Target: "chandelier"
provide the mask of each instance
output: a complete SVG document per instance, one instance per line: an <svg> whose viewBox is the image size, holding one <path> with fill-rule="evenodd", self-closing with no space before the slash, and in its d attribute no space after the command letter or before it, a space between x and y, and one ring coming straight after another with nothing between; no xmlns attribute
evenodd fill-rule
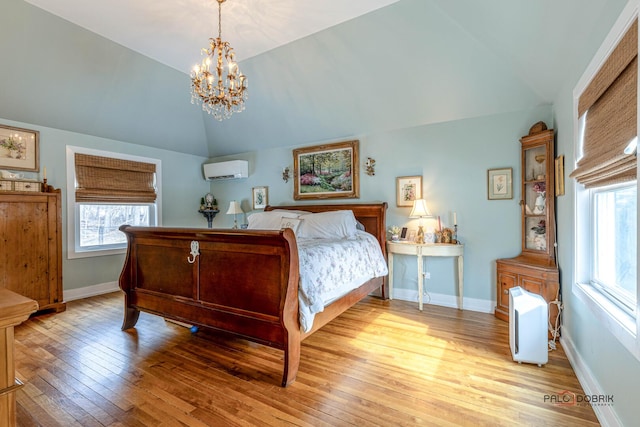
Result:
<svg viewBox="0 0 640 427"><path fill-rule="evenodd" d="M191 73L191 104L202 104L202 109L220 121L229 118L235 112L242 112L245 108L245 102L248 97L246 76L241 72L235 60L233 49L228 42L223 42L221 36L221 5L225 0L218 0L218 37L209 39L209 48L203 48L200 53L203 57L202 63L194 67Z"/></svg>

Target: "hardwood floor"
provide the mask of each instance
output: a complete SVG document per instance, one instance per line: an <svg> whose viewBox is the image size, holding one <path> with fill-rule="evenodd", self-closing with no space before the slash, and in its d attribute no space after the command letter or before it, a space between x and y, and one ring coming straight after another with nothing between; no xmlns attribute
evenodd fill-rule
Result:
<svg viewBox="0 0 640 427"><path fill-rule="evenodd" d="M579 394L583 393L562 349L549 353L549 363L543 367L512 362L508 344L508 324L491 315L427 305L421 314L414 303L367 298L304 341L298 378L289 388L281 388L282 351L206 331L191 334L188 329L143 312L134 331L121 332L123 299L120 292L68 303L66 312L36 316L15 329L17 373L26 385L16 393L18 426L292 426L366 426L463 425L484 426L545 425L580 426L599 425L591 406L561 406L545 401L545 397L567 390Z"/></svg>

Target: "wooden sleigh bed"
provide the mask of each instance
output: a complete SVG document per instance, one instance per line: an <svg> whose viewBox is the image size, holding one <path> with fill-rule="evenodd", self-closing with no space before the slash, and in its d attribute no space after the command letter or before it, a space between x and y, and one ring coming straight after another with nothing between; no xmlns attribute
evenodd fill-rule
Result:
<svg viewBox="0 0 640 427"><path fill-rule="evenodd" d="M383 299L387 297L384 276L371 279L325 307L324 311L315 315L312 329L306 332L301 329L298 308L299 260L296 238L292 230L287 228L276 231L147 227L123 226L119 229L127 235L128 248L119 284L126 297L123 330L135 327L140 310L190 324L222 331L284 351L283 387L295 381L300 361L301 341L368 295L379 289ZM267 207L266 211L275 209L303 210L315 213L337 210L351 210L367 232L375 236L386 259L386 234L385 225L386 203L282 206Z"/></svg>

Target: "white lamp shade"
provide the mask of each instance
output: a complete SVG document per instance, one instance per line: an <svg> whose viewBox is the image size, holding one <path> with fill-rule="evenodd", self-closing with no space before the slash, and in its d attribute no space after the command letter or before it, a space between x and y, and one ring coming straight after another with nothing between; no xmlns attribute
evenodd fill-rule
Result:
<svg viewBox="0 0 640 427"><path fill-rule="evenodd" d="M234 200L235 201L231 201L227 212L225 213L228 214L239 214L243 213L240 203Z"/></svg>
<svg viewBox="0 0 640 427"><path fill-rule="evenodd" d="M428 217L432 216L426 204L426 200L422 199L416 199L413 204L412 209L410 213L410 217L415 218L421 218Z"/></svg>

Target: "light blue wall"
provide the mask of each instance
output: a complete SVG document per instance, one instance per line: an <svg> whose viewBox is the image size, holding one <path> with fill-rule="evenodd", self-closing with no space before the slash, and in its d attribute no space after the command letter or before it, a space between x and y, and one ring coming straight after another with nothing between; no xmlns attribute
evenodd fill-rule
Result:
<svg viewBox="0 0 640 427"><path fill-rule="evenodd" d="M493 311L495 298L495 258L517 256L521 250L519 194L520 148L519 137L527 134L531 125L541 120L550 123L553 110L548 106L516 112L351 137L360 141L360 201L384 201L388 203L387 224L417 228L418 222L408 218L410 208L396 206L396 178L400 176L421 175L423 179L423 194L433 215L439 215L444 226L452 226L452 212L458 212L459 238L465 245L465 297L472 307L486 311ZM281 179L282 167L293 165L292 147L254 152L212 159L216 161L242 158L250 161L250 176L246 179L213 183L211 188L223 211L227 209L229 201L235 199L242 201L243 210L251 211L251 188L257 186L269 186L269 203L273 205L293 203L293 180L286 183ZM429 293L456 296L453 259L428 259L427 266L432 278L425 283ZM513 167L513 200L487 200L487 169ZM417 266L414 258L399 256L396 263L395 285L400 295L406 290L417 292ZM364 163L367 157L376 159L376 172L374 176L364 174ZM220 215L214 221L214 227L226 227L232 224L232 216ZM435 220L425 220L426 230L435 227Z"/></svg>
<svg viewBox="0 0 640 427"><path fill-rule="evenodd" d="M0 117L60 129L148 146L205 156L209 153L201 110L190 103L190 78L185 74L170 68L31 5L22 0L1 0L0 5Z"/></svg>
<svg viewBox="0 0 640 427"><path fill-rule="evenodd" d="M29 123L11 121L0 117L1 123L8 125L40 131L40 165L47 168L47 183L62 190L63 270L63 286L66 291L93 285L117 281L123 265L124 255L117 255L67 260L67 193L74 190L66 188L66 165L65 154L67 145L83 147L158 159L162 161L162 221L164 226L186 226L207 228L206 220L198 213L200 198L209 191L209 183L204 180L202 170L203 157L186 154L113 140L51 128ZM25 173L25 177L40 179L36 173Z"/></svg>
<svg viewBox="0 0 640 427"><path fill-rule="evenodd" d="M250 95L246 111L221 125L214 121L205 121L206 132L222 141L210 150L211 156L235 153L236 144L254 147L244 151L296 144L310 144L320 139L336 139L350 135L358 135L521 110L545 103L544 99L523 79L519 69L510 66L505 60L505 55L480 41L475 33L461 30L459 23L440 8L450 1L403 0L357 18L243 61L242 70L250 79ZM483 9L476 1L464 7Z"/></svg>

